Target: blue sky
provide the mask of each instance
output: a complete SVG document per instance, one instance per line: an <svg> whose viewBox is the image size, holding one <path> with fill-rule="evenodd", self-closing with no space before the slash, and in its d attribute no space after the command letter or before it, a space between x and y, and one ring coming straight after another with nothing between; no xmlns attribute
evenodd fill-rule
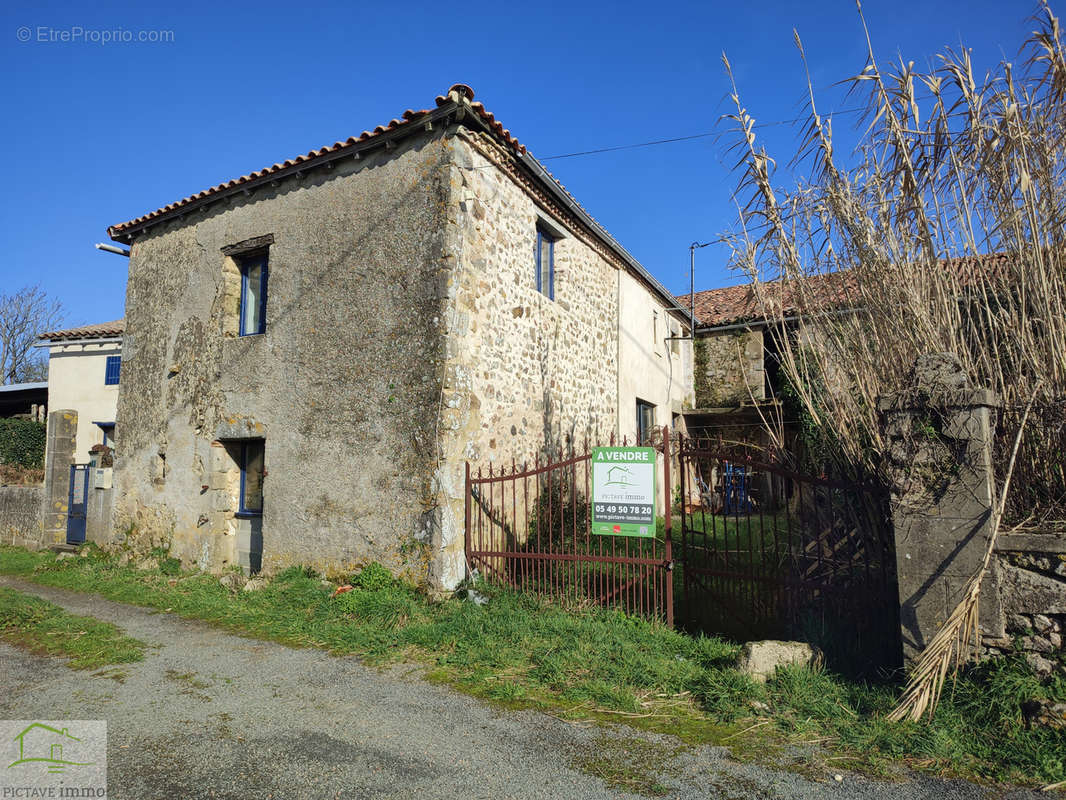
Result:
<svg viewBox="0 0 1066 800"><path fill-rule="evenodd" d="M5 247L4 291L35 282L64 302L70 325L122 317L127 262L93 249L109 225L135 217L197 191L384 123L408 108L432 107L434 97L459 80L473 86L479 99L538 157L724 130L718 118L728 111L728 85L719 54L728 52L747 107L760 123L791 119L799 112L804 87L791 29L802 35L816 85L838 98L836 82L863 69L866 48L853 0L673 3L615 2L312 4L258 2L155 4L141 2L85 4L8 0L0 11L0 48L5 114L0 136L8 176L0 200L0 229ZM688 244L714 238L735 221L727 138L704 138L544 163L606 228L672 291L688 291ZM966 41L978 66L1016 57L1036 6L1026 0L867 0L863 6L879 56L924 62L938 50ZM711 245L697 254L696 288L711 288L741 280L727 270L725 248ZM158 43L85 41L112 32L171 31L172 41ZM788 124L760 128L771 151L788 156L796 131Z"/></svg>

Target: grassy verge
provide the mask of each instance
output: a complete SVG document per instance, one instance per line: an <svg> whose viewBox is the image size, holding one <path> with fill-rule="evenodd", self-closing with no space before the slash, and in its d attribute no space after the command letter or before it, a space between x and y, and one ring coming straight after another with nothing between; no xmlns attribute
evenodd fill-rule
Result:
<svg viewBox="0 0 1066 800"><path fill-rule="evenodd" d="M779 764L830 771L845 767L877 772L899 762L939 774L1024 783L1050 783L1066 779L1066 734L1042 728L1024 729L1019 704L1028 698L1066 700L1066 682L1061 677L1041 682L1018 660L998 660L968 670L948 691L933 723L925 725L884 722L899 687L849 682L830 674L788 669L760 687L732 668L736 646L718 639L689 637L661 626L596 608L568 609L512 593L479 587L490 598L486 606L456 599L433 604L414 588L385 578L356 580L356 589L333 600L320 578L300 568L289 569L257 592L230 592L211 576L188 573L173 576L123 567L94 549L88 557L56 561L54 555L0 546L0 573L21 575L39 583L90 592L207 621L236 632L298 646L322 647L336 653L358 653L373 664L413 658L429 665L429 677L511 707L536 708L563 718L623 721L638 728L676 735L685 743L727 744L738 756L774 756Z"/></svg>
<svg viewBox="0 0 1066 800"><path fill-rule="evenodd" d="M6 642L39 654L68 657L68 666L75 669L95 669L102 666L130 663L142 660L146 644L123 634L117 626L87 617L72 615L52 603L0 586L0 639Z"/></svg>

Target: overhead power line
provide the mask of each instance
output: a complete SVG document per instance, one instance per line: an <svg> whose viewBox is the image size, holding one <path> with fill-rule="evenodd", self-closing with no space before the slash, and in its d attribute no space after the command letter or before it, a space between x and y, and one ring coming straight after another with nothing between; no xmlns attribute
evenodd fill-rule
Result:
<svg viewBox="0 0 1066 800"><path fill-rule="evenodd" d="M610 152L661 145L704 138L719 138L726 135L725 131L701 133L631 144L621 145L538 158L539 161L557 160ZM807 117L798 117L791 119L772 121L754 124L752 128L763 128L806 121ZM862 108L850 108L836 111L821 116L828 117L838 114L856 113L866 110Z"/></svg>

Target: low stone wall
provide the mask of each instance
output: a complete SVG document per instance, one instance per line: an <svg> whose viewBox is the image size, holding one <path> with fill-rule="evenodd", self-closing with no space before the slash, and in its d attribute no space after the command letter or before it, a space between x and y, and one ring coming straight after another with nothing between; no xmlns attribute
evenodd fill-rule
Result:
<svg viewBox="0 0 1066 800"><path fill-rule="evenodd" d="M39 547L41 542L44 492L43 487L9 486L1 486L0 491L0 544L14 544L34 548Z"/></svg>
<svg viewBox="0 0 1066 800"><path fill-rule="evenodd" d="M1063 641L1066 630L1066 531L1003 534L998 541L994 571L998 579L993 584L999 586L999 602L1004 618L1005 635L1001 637L986 635L982 637L983 651L989 655L1021 651L1034 670L1041 674L1050 674L1064 651Z"/></svg>

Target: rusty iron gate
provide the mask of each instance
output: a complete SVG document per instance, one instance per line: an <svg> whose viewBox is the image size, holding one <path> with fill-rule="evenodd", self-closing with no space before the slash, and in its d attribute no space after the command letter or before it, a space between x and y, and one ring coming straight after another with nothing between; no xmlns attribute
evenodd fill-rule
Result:
<svg viewBox="0 0 1066 800"><path fill-rule="evenodd" d="M469 570L476 569L487 581L573 603L602 605L673 624L673 558L671 536L670 479L671 463L669 428L665 428L655 445L661 470L666 525L654 538L593 535L591 527L591 452L588 440L579 451L570 440L554 458L535 458L532 464L493 466L473 471L467 463L465 501L466 555ZM624 440L616 443L612 437L610 446L633 444Z"/></svg>
<svg viewBox="0 0 1066 800"><path fill-rule="evenodd" d="M877 487L793 472L776 462L755 460L749 450L725 447L719 442L680 437L677 448L680 485L680 624L688 630L723 635L738 641L768 638L798 639L821 645L833 669L864 674L897 667L901 654L894 543L886 499Z"/></svg>

